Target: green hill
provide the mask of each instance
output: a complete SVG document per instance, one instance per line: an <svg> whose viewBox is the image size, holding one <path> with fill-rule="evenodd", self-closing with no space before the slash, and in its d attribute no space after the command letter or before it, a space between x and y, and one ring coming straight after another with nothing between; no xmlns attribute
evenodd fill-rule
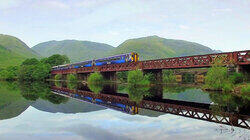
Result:
<svg viewBox="0 0 250 140"><path fill-rule="evenodd" d="M86 60L103 57L107 55L109 51L110 51L115 48L111 46L106 44L93 42L88 41L68 40L65 40L61 41L52 41L41 43L31 48L43 56L46 57L50 56L54 54L64 54L68 56L72 62L74 62Z"/></svg>
<svg viewBox="0 0 250 140"><path fill-rule="evenodd" d="M149 37L144 37L140 38L132 39L127 40L120 45L116 48L110 53L111 55L125 53L133 51L139 53L141 61L142 60L154 59L171 57L186 56L200 54L216 53L213 50L207 47L197 43L180 40L167 39L156 36L147 36Z"/></svg>
<svg viewBox="0 0 250 140"><path fill-rule="evenodd" d="M27 58L37 57L39 56L36 52L31 49L23 42L17 38L12 36L0 34L0 68L5 68L9 66L17 65L21 64L21 62Z"/></svg>
<svg viewBox="0 0 250 140"><path fill-rule="evenodd" d="M55 54L64 54L68 56L71 60L73 62L88 60L96 58L101 58L107 56L125 53L134 51L140 54L140 60L163 58L171 57L184 56L199 54L204 54L213 53L217 52L207 47L197 43L180 40L167 39L156 36L148 36L150 37L145 37L127 40L121 44L116 48L109 45L100 43L85 41L70 40L56 41L52 41L41 43L31 48L40 54L45 57Z"/></svg>

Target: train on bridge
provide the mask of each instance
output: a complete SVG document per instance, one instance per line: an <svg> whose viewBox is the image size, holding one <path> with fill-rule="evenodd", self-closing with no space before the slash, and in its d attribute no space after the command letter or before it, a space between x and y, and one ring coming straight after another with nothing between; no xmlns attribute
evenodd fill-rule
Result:
<svg viewBox="0 0 250 140"><path fill-rule="evenodd" d="M89 67L96 66L100 66L110 64L117 64L129 62L135 62L139 61L139 57L138 53L132 52L130 53L123 54L107 57L94 60L83 61L75 63L62 65L52 67L52 70L65 70L75 68Z"/></svg>

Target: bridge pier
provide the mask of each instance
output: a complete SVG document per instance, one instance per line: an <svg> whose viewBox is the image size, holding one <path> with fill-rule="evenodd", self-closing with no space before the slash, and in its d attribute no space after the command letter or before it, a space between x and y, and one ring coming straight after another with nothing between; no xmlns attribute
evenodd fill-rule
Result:
<svg viewBox="0 0 250 140"><path fill-rule="evenodd" d="M156 83L162 83L163 82L163 78L162 69L154 69L152 70L143 70L143 74L146 75L144 74L149 74L149 73L153 74L154 78L154 80L153 78L151 82Z"/></svg>
<svg viewBox="0 0 250 140"><path fill-rule="evenodd" d="M105 80L116 81L117 80L116 71L111 71L113 72L101 72L102 75Z"/></svg>

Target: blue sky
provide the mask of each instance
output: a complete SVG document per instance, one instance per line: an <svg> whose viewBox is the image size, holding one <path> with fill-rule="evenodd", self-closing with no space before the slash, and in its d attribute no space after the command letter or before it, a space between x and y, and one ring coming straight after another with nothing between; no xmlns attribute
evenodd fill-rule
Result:
<svg viewBox="0 0 250 140"><path fill-rule="evenodd" d="M117 46L127 39L152 35L157 35L161 37L175 39L181 39L196 42L210 47L213 49L218 49L224 51L233 51L250 49L250 1L246 0L236 1L238 0L156 0L152 1L148 0L0 0L0 33L12 35L21 39L31 47L41 42L52 40L61 40L68 39L87 40L105 43L115 46Z"/></svg>

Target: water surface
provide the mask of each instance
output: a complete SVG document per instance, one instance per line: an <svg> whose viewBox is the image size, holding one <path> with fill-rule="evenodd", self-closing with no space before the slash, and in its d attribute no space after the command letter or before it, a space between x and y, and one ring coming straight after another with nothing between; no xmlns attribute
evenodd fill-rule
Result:
<svg viewBox="0 0 250 140"><path fill-rule="evenodd" d="M140 106L143 104L151 105L155 104L165 106L166 109L170 105L174 107L179 107L180 111L193 107L199 110L211 110L215 113L225 112L232 114L240 114L244 116L249 116L249 101L241 97L237 97L227 94L210 93L204 92L198 88L190 87L159 87L141 88L124 85L95 85L89 86L80 84L74 85L70 85L66 83L58 83L50 85L43 83L36 83L22 84L15 82L11 83L5 82L0 82L0 139L82 139L175 139L250 139L249 129L237 126L230 125L212 122L205 120L168 113L162 111L158 108L150 109L150 106ZM209 105L214 104L212 108ZM137 112L134 108L138 108ZM247 121L248 126L250 121Z"/></svg>

